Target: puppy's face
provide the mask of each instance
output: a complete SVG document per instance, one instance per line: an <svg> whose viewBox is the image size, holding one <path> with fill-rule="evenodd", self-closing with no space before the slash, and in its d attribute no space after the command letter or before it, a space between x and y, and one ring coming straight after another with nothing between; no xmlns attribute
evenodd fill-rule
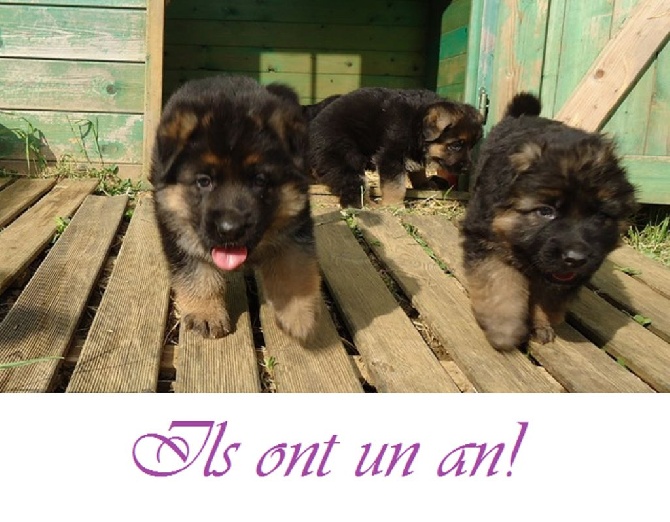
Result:
<svg viewBox="0 0 670 522"><path fill-rule="evenodd" d="M423 144L426 166L431 164L437 167L438 176L446 180L451 181L462 172L467 172L472 166L472 160L471 155L472 149L482 136L482 116L473 106L447 101L432 104L428 109L423 121Z"/></svg>
<svg viewBox="0 0 670 522"><path fill-rule="evenodd" d="M182 250L200 258L211 260L221 269L232 270L243 264L263 240L271 241L274 234L304 210L307 204L307 191L303 160L306 132L299 106L266 93L253 103L243 104L222 100L212 105L199 105L184 103L173 105L163 117L158 130L150 180L154 183L157 208Z"/></svg>
<svg viewBox="0 0 670 522"><path fill-rule="evenodd" d="M512 254L531 270L539 272L548 282L559 285L578 285L584 283L598 268L606 256L616 247L621 232L635 207L634 188L627 180L610 144L597 135L593 135L567 148L528 142L509 156L508 160L517 172L508 205L497 213L493 221L493 229L511 246Z"/></svg>

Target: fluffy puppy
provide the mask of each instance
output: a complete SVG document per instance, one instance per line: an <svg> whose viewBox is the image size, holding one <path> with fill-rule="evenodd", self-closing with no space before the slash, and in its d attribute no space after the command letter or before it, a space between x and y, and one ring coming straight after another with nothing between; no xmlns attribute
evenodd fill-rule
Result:
<svg viewBox="0 0 670 522"><path fill-rule="evenodd" d="M176 91L166 104L157 131L150 176L154 189L157 219L164 249L171 271L173 289L184 327L196 330L206 337L221 337L232 330L225 302L225 272L250 266L258 270L266 298L274 308L278 324L289 334L302 341L308 338L315 325L320 284L308 195L308 180L304 158L307 145L306 125L296 95L284 86L263 87L247 77L215 77L188 82Z"/></svg>
<svg viewBox="0 0 670 522"><path fill-rule="evenodd" d="M326 107L342 95L332 95L314 104L303 105L303 113L308 122L309 121L313 120L319 112L320 112Z"/></svg>
<svg viewBox="0 0 670 522"><path fill-rule="evenodd" d="M635 206L634 188L627 180L611 142L598 133L590 133L540 116L540 100L529 93L520 93L512 100L502 121L494 127L482 146L477 164L475 189L462 226L465 271L473 312L491 345L500 350L512 349L532 337L543 344L556 338L552 326L563 321L569 300L599 267L605 258L617 245Z"/></svg>
<svg viewBox="0 0 670 522"><path fill-rule="evenodd" d="M474 107L442 98L432 91L420 89L409 90L381 88L362 88L332 100L316 114L310 123L310 164L317 177L339 196L342 207L360 207L363 202L362 191L365 184L364 171L372 163L379 173L382 193L382 205L402 205L406 190L406 178L410 178L413 188L431 188L426 175L426 166L436 166L447 178L450 174L457 175L471 166L470 150L482 135L482 117Z"/></svg>

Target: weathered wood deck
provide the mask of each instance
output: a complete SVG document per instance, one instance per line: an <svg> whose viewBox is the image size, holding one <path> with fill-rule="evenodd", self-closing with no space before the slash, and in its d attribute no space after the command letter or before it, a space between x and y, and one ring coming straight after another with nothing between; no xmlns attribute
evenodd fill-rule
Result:
<svg viewBox="0 0 670 522"><path fill-rule="evenodd" d="M489 347L473 319L461 281L462 273L456 228L444 216L398 216L383 212L364 211L355 218L362 244L338 211L314 204L318 249L325 282L323 308L317 336L311 347L301 347L276 328L271 312L258 294L252 276L235 273L230 278L235 333L221 340L204 340L191 332L176 331L168 280L153 219L151 197L140 197L130 219L127 215L127 197L92 196L96 181L20 179L9 183L0 181L0 257L0 364L46 357L40 362L0 370L0 391L135 392L258 392L269 388L281 392L454 392L670 392L670 271L625 246L614 252L570 310L568 324L561 326L556 343L502 354ZM448 275L414 238L419 235L453 275ZM50 248L59 219L74 216L64 232ZM652 321L646 328L631 317L637 313ZM274 364L262 365L271 357Z"/></svg>

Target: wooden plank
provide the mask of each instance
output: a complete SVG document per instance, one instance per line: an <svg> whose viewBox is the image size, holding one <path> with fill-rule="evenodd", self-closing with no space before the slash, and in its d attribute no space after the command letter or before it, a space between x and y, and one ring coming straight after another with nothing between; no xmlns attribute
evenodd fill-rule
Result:
<svg viewBox="0 0 670 522"><path fill-rule="evenodd" d="M446 33L461 26L465 26L469 25L472 0L452 0L444 11L441 21L441 32Z"/></svg>
<svg viewBox="0 0 670 522"><path fill-rule="evenodd" d="M531 342L530 351L548 371L555 378L569 391L620 391L624 389L642 391L645 387L633 377L625 376L618 365L577 332L564 325L557 329L558 336L555 342L542 346ZM405 216L404 221L416 227L421 236L427 241L437 256L445 262L460 281L465 281L459 233L456 227L443 216Z"/></svg>
<svg viewBox="0 0 670 522"><path fill-rule="evenodd" d="M15 180L15 178L10 176L5 176L7 177L0 177L0 191Z"/></svg>
<svg viewBox="0 0 670 522"><path fill-rule="evenodd" d="M66 392L103 392L107 393L156 391L170 296L169 276L164 257L160 254L162 246L154 215L154 207L152 198L144 197L138 201L100 304L68 386Z"/></svg>
<svg viewBox="0 0 670 522"><path fill-rule="evenodd" d="M627 245L622 245L609 255L609 259L616 267L627 269L631 269L635 272L629 275L635 279L642 282L655 291L661 294L667 298L670 298L670 269L659 262L652 259Z"/></svg>
<svg viewBox="0 0 670 522"><path fill-rule="evenodd" d="M141 113L143 109L144 83L145 64L141 63L124 63L46 60L11 58L0 58L0 84L3 90L2 108L18 110L64 110L94 112Z"/></svg>
<svg viewBox="0 0 670 522"><path fill-rule="evenodd" d="M210 20L174 20L167 18L166 23L166 44L190 44L197 43L203 45L254 47L271 50L277 48L309 50L316 53L323 51L362 51L366 50L407 51L424 51L425 42L423 31L415 27L395 27L348 25L335 25L324 23L299 23L233 22Z"/></svg>
<svg viewBox="0 0 670 522"><path fill-rule="evenodd" d="M593 131L600 129L603 123L648 65L653 56L665 42L670 31L670 0L640 0L628 20L617 34L610 40L594 62L587 73L557 114L556 118L570 125Z"/></svg>
<svg viewBox="0 0 670 522"><path fill-rule="evenodd" d="M426 9L420 2L396 0L390 2L386 0L367 0L363 2L355 0L341 0L337 2L314 2L307 0L288 2L251 2L247 0L229 0L224 3L205 0L191 0L187 2L172 1L167 8L167 17L171 19L274 22L313 23L317 21L322 23L337 24L389 26L404 26L423 27L426 22Z"/></svg>
<svg viewBox="0 0 670 522"><path fill-rule="evenodd" d="M467 61L467 55L465 54L458 55L441 60L440 59L438 77L438 84L441 86L446 86L456 84L464 84L465 80Z"/></svg>
<svg viewBox="0 0 670 522"><path fill-rule="evenodd" d="M437 93L441 96L448 98L455 101L464 102L465 96L465 83L455 83L450 85L439 87L437 89Z"/></svg>
<svg viewBox="0 0 670 522"><path fill-rule="evenodd" d="M592 292L584 287L580 292L577 300L569 307L569 322L585 332L589 338L594 339L606 351L625 365L643 380L659 392L670 392L670 345Z"/></svg>
<svg viewBox="0 0 670 522"><path fill-rule="evenodd" d="M204 393L227 393L232 392L251 393L260 391L259 371L257 363L247 302L245 281L242 274L236 272L229 274L226 300L231 319L235 324L235 331L221 339L205 339L195 332L180 328L179 337L179 352L175 365L176 371L175 392Z"/></svg>
<svg viewBox="0 0 670 522"><path fill-rule="evenodd" d="M557 110L555 106L559 80L561 78L559 73L563 56L561 53L566 25L565 20L568 1L561 1L557 2L550 2L545 47L545 54L543 66L540 96L542 103L542 111L540 115L551 118ZM577 34L571 33L571 38L575 38L580 31L576 31Z"/></svg>
<svg viewBox="0 0 670 522"><path fill-rule="evenodd" d="M629 179L636 187L636 198L640 203L663 204L670 204L670 177L668 174L670 166L670 157L666 156L622 156L622 162L627 170Z"/></svg>
<svg viewBox="0 0 670 522"><path fill-rule="evenodd" d="M146 0L60 0L2 0L2 4L22 4L41 5L45 4L57 6L69 6L92 7L100 7L129 8L144 9L146 5Z"/></svg>
<svg viewBox="0 0 670 522"><path fill-rule="evenodd" d="M100 161L100 154L106 163L142 163L143 116L139 114L127 114L33 111L0 112L0 124L13 128L19 129L28 134L39 133L40 153L47 162L66 159L88 164ZM21 164L25 165L25 144L4 134L0 139L0 147L8 150L7 154L3 154L4 160L20 160L19 167L24 170ZM93 130L97 128L97 140Z"/></svg>
<svg viewBox="0 0 670 522"><path fill-rule="evenodd" d="M655 79L651 104L649 110L649 120L647 128L644 153L653 156L666 156L670 154L670 127L667 123L670 119L670 45L666 44L657 56L655 66Z"/></svg>
<svg viewBox="0 0 670 522"><path fill-rule="evenodd" d="M20 57L43 58L63 60L98 60L143 62L145 58L145 13L140 10L97 8L41 6L31 5L0 5L0 20L2 20L2 45L0 49L0 57Z"/></svg>
<svg viewBox="0 0 670 522"><path fill-rule="evenodd" d="M467 53L468 35L468 26L463 26L443 34L440 41L439 56L441 60L447 58L456 56Z"/></svg>
<svg viewBox="0 0 670 522"><path fill-rule="evenodd" d="M410 236L396 218L387 213L374 213L365 211L356 216L364 237L377 257L390 269L391 274L449 353L478 391L487 392L554 392L563 390L556 382L546 378L531 361L518 350L503 353L495 350L488 343L472 314L467 296L462 288L453 277L446 275L438 265L424 253L421 246ZM449 248L458 249L457 245L451 244Z"/></svg>
<svg viewBox="0 0 670 522"><path fill-rule="evenodd" d="M542 345L535 342L529 342L529 349L534 358L559 382L570 392L601 393L641 392L650 393L653 389L621 365L608 356L606 352L598 348L576 330L565 323L555 328L557 336L554 342Z"/></svg>
<svg viewBox="0 0 670 522"><path fill-rule="evenodd" d="M521 90L539 92L540 88L545 47L549 0L540 0L531 2L523 0L509 0L500 3L499 24L499 31L493 61L495 95L491 97L490 112L492 123L499 121L509 101Z"/></svg>
<svg viewBox="0 0 670 522"><path fill-rule="evenodd" d="M65 354L113 239L127 203L127 196L107 197L91 196L86 200L36 272L0 326L0 361L4 363L48 357L52 359L34 364L0 371L0 392L44 392L49 391L62 358Z"/></svg>
<svg viewBox="0 0 670 522"><path fill-rule="evenodd" d="M5 226L31 205L44 194L50 190L56 183L56 179L19 179L6 189L0 192L0 228Z"/></svg>
<svg viewBox="0 0 670 522"><path fill-rule="evenodd" d="M316 215L315 231L320 262L325 279L357 348L363 359L379 392L457 392L458 389L395 300L338 212Z"/></svg>
<svg viewBox="0 0 670 522"><path fill-rule="evenodd" d="M610 260L606 260L601 267L591 279L590 285L596 288L598 293L605 295L633 314L639 314L651 320L649 329L667 341L670 341L670 300L655 292L651 288L618 270Z"/></svg>
<svg viewBox="0 0 670 522"><path fill-rule="evenodd" d="M144 117L143 140L143 173L145 178L149 178L149 173L156 130L161 115L162 101L163 70L164 27L165 5L164 0L149 0L147 6L146 63L144 83Z"/></svg>
<svg viewBox="0 0 670 522"><path fill-rule="evenodd" d="M334 94L343 94L364 86L377 86L393 88L417 88L422 86L422 78L414 77L374 76L360 76L355 74L337 75L319 75L294 73L260 72L256 79L262 84L268 84L272 82L278 82L285 83L295 88L301 98L312 99L321 99ZM189 70L176 71L166 70L164 74L164 88L167 94L184 82L190 79L207 77L219 74L217 71ZM228 71L233 75L238 71Z"/></svg>
<svg viewBox="0 0 670 522"><path fill-rule="evenodd" d="M314 338L310 345L305 347L280 330L275 321L274 312L261 295L260 315L265 345L268 355L274 357L277 363L274 370L274 380L278 392L316 393L314 392L339 393L362 392L362 388L323 300L320 301L320 317Z"/></svg>
<svg viewBox="0 0 670 522"><path fill-rule="evenodd" d="M271 71L289 73L344 74L359 74L364 71L366 75L379 76L383 75L396 76L420 76L424 74L426 60L422 52L402 52L365 51L347 52L342 51L314 53L290 49L261 49L253 47L228 47L201 45L165 45L165 68L171 70L182 70L205 69L215 71L237 71L241 73L259 73L259 71Z"/></svg>
<svg viewBox="0 0 670 522"><path fill-rule="evenodd" d="M66 179L57 184L51 191L30 209L24 213L11 224L0 232L0 294L4 291L18 274L30 264L53 238L57 227L57 218L63 218L71 216L88 194L92 192L98 184L98 180L74 180Z"/></svg>

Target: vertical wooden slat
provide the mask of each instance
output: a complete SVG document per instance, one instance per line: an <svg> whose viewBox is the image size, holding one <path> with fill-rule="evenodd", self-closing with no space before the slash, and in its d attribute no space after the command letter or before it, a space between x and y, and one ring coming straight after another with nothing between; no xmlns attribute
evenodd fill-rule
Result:
<svg viewBox="0 0 670 522"><path fill-rule="evenodd" d="M148 0L147 10L146 41L145 91L144 106L143 171L144 177L148 177L155 132L160 117L162 103L164 24L165 4L164 0Z"/></svg>

